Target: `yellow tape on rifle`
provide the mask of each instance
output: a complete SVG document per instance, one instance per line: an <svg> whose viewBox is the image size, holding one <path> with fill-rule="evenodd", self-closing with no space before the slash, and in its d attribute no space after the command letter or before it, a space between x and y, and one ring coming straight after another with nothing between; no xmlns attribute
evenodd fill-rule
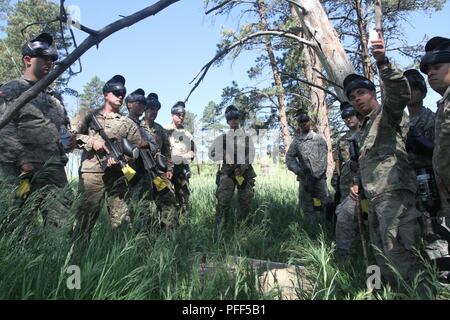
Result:
<svg viewBox="0 0 450 320"><path fill-rule="evenodd" d="M18 190L16 192L16 196L22 199L25 199L28 195L30 192L31 188L31 184L29 179L24 179L20 181L20 182Z"/></svg>
<svg viewBox="0 0 450 320"><path fill-rule="evenodd" d="M167 184L162 178L158 176L152 180L158 192L162 191L163 190L169 186Z"/></svg>
<svg viewBox="0 0 450 320"><path fill-rule="evenodd" d="M369 212L369 204L367 199L363 199L362 201L361 199L361 211L364 213L368 214Z"/></svg>
<svg viewBox="0 0 450 320"><path fill-rule="evenodd" d="M313 198L313 206L315 207L319 207L323 204L321 204L321 200L317 198Z"/></svg>
<svg viewBox="0 0 450 320"><path fill-rule="evenodd" d="M136 173L136 171L131 167L127 164L122 169L122 171L125 177L128 181L131 181L135 175Z"/></svg>
<svg viewBox="0 0 450 320"><path fill-rule="evenodd" d="M235 176L237 182L240 187L243 183L245 179L242 175L238 175L240 176Z"/></svg>

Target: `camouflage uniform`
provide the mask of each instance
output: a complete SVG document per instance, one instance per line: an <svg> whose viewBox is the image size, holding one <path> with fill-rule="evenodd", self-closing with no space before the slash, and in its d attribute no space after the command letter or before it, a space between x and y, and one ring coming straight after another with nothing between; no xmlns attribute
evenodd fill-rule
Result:
<svg viewBox="0 0 450 320"><path fill-rule="evenodd" d="M172 180L175 190L178 207L181 213L188 214L189 198L190 194L189 185L189 179L184 176L183 172L190 172L189 163L194 159L194 143L192 134L183 128L177 129L174 124L172 124L165 127L169 134L169 139L171 146L171 156L174 163L174 174Z"/></svg>
<svg viewBox="0 0 450 320"><path fill-rule="evenodd" d="M328 191L326 178L327 160L327 155L328 149L324 138L311 130L307 135L299 134L295 136L294 140L289 147L286 157L286 164L289 170L295 173L299 182L299 198L300 206L307 222L311 226L315 226L317 223L325 218L325 209L328 202ZM317 217L319 211L320 216Z"/></svg>
<svg viewBox="0 0 450 320"><path fill-rule="evenodd" d="M404 110L409 100L410 92L407 80L395 66L390 64L380 70L380 74L385 86L385 99L383 104L363 118L361 130L361 146L359 160L360 178L365 195L369 201L370 212L369 217L369 228L371 241L374 246L380 249L405 280L410 282L420 269L419 262L412 250L418 243L419 233L418 219L420 212L415 208L416 182L416 176L409 163L404 141L405 133L402 129L406 127L407 116ZM381 255L376 253L375 256L383 274L391 283L395 283L395 276L386 265L386 261Z"/></svg>
<svg viewBox="0 0 450 320"><path fill-rule="evenodd" d="M52 94L50 90L38 94L38 96L25 105L18 113L5 127L0 130L0 171L10 181L17 185L22 164L32 163L34 169L32 173L31 184L31 193L45 187L45 190L40 190L38 203L52 201L46 205L47 209L43 213L45 223L54 226L61 226L67 223L68 213L66 200L60 199L61 194L60 190L67 185L67 178L65 170L65 165L68 161L61 142L61 129L67 130L69 122L65 108ZM31 87L34 83L22 77L3 85L0 89L0 116L4 113L8 108L20 95Z"/></svg>
<svg viewBox="0 0 450 320"><path fill-rule="evenodd" d="M230 219L230 210L232 198L234 194L234 190L237 189L239 205L239 220L242 221L246 219L251 209L251 202L254 196L254 189L256 174L252 166L255 154L255 151L252 139L243 129L231 130L227 133L221 135L215 139L209 151L210 160L217 161L222 160L222 164L216 175L216 182L217 186L216 193L217 202L216 211L216 225L222 224L227 225L236 219ZM242 183L238 182L239 177L236 177L234 172L237 167L243 172L242 176L244 179Z"/></svg>
<svg viewBox="0 0 450 320"><path fill-rule="evenodd" d="M422 191L419 184L419 190L417 198L417 206L423 214L423 218L422 231L425 245L425 249L430 259L434 259L442 257L448 256L448 243L433 231L433 225L436 224L445 225L445 219L438 217L432 217L433 210L430 211L425 202L421 201L421 192L427 192L427 189ZM414 117L410 117L410 126L415 134L419 134L432 142L434 141L435 114L428 108L422 107L420 113ZM416 175L433 175L432 162L432 155L418 148L413 148L408 151L409 160L416 171Z"/></svg>
<svg viewBox="0 0 450 320"><path fill-rule="evenodd" d="M78 146L83 149L81 160L81 166L79 172L79 189L85 198L80 208L75 236L81 236L86 234L89 238L100 212L102 199L106 198L106 203L108 207L112 228L116 229L129 219L128 208L126 202L128 188L128 184L118 164L107 168L104 172L101 166L101 162L105 156L104 152L94 152L93 145L94 140L102 140L99 134L92 128L89 120L91 112L93 113L103 128L107 136L112 139L120 140L126 137L132 144L140 146L141 140L139 131L135 123L128 118L118 113L110 113L105 116L100 108L92 111L83 110L72 119L72 129L76 135Z"/></svg>
<svg viewBox="0 0 450 320"><path fill-rule="evenodd" d="M450 148L450 85L445 92L442 99L437 102L437 110L435 124L435 136L433 158L433 167L435 174L441 203L441 207L438 213L438 220L437 222L442 230L442 232L447 238L450 232L450 176L449 172L450 164L449 160ZM436 241L440 244L433 246L427 251L430 255L430 251L433 250L434 254L431 259L444 258L449 259L449 240L445 241L440 239ZM448 275L448 266L442 269L447 271L447 279L449 279L450 275Z"/></svg>
<svg viewBox="0 0 450 320"><path fill-rule="evenodd" d="M358 233L358 223L356 213L358 203L350 197L350 188L353 184L356 175L357 163L352 162L350 158L349 143L348 139L354 139L359 140L359 132L354 133L354 132L349 131L339 139L335 155L335 174L333 178L339 182L335 184L335 189L339 188L342 200L336 209L337 220L336 223L336 250L338 257L344 260L353 253Z"/></svg>
<svg viewBox="0 0 450 320"><path fill-rule="evenodd" d="M444 97L437 102L437 111L435 123L435 138L433 158L433 168L435 172L440 195L442 209L439 214L443 217L450 218L450 161L449 157L450 151L450 87L448 87L443 96Z"/></svg>
<svg viewBox="0 0 450 320"><path fill-rule="evenodd" d="M179 223L179 215L176 206L176 199L172 183L162 173L160 177L164 182L167 187L159 191L155 190L155 201L160 213L160 222L165 226L169 228L177 227ZM166 130L158 123L154 122L151 127L144 123L141 128L142 136L144 140L151 144L153 140L156 141L157 148L155 151L162 154L166 158L168 166L168 171L173 171L173 163L171 159L170 142Z"/></svg>

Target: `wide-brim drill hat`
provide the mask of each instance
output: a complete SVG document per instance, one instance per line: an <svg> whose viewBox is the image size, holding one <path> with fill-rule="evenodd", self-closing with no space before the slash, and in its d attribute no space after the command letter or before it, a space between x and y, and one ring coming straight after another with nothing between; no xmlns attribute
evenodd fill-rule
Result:
<svg viewBox="0 0 450 320"><path fill-rule="evenodd" d="M424 74L428 74L428 69L430 65L441 63L450 63L450 39L443 37L434 37L428 41L425 46L425 55L421 58L420 65L420 69Z"/></svg>
<svg viewBox="0 0 450 320"><path fill-rule="evenodd" d="M27 56L34 57L49 56L55 62L58 58L58 53L55 47L52 46L53 42L53 37L48 33L41 33L36 37L32 39L23 45L22 50L22 57Z"/></svg>

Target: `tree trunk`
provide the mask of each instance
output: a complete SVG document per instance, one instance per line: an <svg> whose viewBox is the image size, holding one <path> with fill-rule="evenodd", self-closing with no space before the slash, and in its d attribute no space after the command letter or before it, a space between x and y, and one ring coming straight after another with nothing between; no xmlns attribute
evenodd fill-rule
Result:
<svg viewBox="0 0 450 320"><path fill-rule="evenodd" d="M318 133L322 134L326 142L328 148L327 161L327 177L331 177L334 169L334 161L332 152L331 133L329 124L325 92L318 88L310 86L310 97L314 115L317 115L317 127ZM305 48L304 53L306 62L306 76L307 80L321 87L325 87L324 80L320 78L318 72L314 70L321 70L322 66L317 56L311 48Z"/></svg>
<svg viewBox="0 0 450 320"><path fill-rule="evenodd" d="M355 0L354 2L355 8L354 6L358 19L358 28L360 36L359 38L362 58L362 63L364 76L372 81L374 80L374 74L371 66L371 62L369 52L368 44L367 21L364 19L362 9L362 4L360 0Z"/></svg>
<svg viewBox="0 0 450 320"><path fill-rule="evenodd" d="M269 59L273 74L275 85L277 89L277 95L278 107L283 143L285 147L284 150L288 150L289 147L292 140L289 131L288 120L286 112L285 98L285 94L279 70L277 65L275 56L270 36L265 38L264 42ZM266 15L267 9L266 5L263 0L261 1L257 1L258 13L260 17L261 29L264 31L268 30L267 16Z"/></svg>
<svg viewBox="0 0 450 320"><path fill-rule="evenodd" d="M315 40L318 44L318 48L315 52L327 74L327 78L332 81L332 84L341 101L347 100L342 89L342 84L345 77L349 74L356 72L346 53L337 33L328 18L328 17L319 0L292 0L294 11L301 23L304 31L307 37Z"/></svg>

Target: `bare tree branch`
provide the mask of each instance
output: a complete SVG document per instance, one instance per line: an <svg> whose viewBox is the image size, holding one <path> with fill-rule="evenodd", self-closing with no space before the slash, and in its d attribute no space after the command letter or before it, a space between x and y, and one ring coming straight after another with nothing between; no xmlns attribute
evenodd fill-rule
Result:
<svg viewBox="0 0 450 320"><path fill-rule="evenodd" d="M205 15L209 15L208 14L221 8L231 2L233 2L236 0L225 0L225 1L212 8L205 12Z"/></svg>
<svg viewBox="0 0 450 320"><path fill-rule="evenodd" d="M292 74L283 72L280 72L280 73L289 77L292 79L293 79L306 84L319 89L331 95L337 99L339 101L340 101L339 97L333 92L323 87L313 83L304 79L301 79Z"/></svg>
<svg viewBox="0 0 450 320"><path fill-rule="evenodd" d="M112 34L122 29L130 26L148 17L156 14L164 9L181 0L161 0L156 3L141 10L129 16L125 17L110 24L90 35L73 51L63 60L47 75L36 83L13 102L0 120L0 129L4 127L8 122L12 120L22 107L38 95L42 91L46 88L67 69L82 55L93 46L98 44L103 40Z"/></svg>
<svg viewBox="0 0 450 320"><path fill-rule="evenodd" d="M298 41L299 43L307 45L312 47L316 47L317 45L315 42L307 40L303 38L289 32L283 31L270 30L266 31L261 31L253 33L233 43L227 47L221 50L205 65L204 65L200 71L194 78L190 83L191 84L197 79L198 79L194 86L189 93L185 100L186 103L191 95L203 80L211 66L218 60L226 55L235 48L240 46L244 44L248 41L254 38L271 35L276 36L288 38Z"/></svg>

